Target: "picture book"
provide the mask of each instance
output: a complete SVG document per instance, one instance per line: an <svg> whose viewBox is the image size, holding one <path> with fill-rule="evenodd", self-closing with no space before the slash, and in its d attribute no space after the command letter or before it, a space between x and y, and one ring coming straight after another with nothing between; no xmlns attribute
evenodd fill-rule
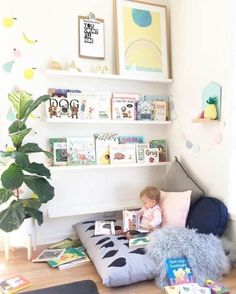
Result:
<svg viewBox="0 0 236 294"><path fill-rule="evenodd" d="M150 243L150 238L147 236L143 236L141 237L133 238L129 239L129 247L142 248L146 246L146 245Z"/></svg>
<svg viewBox="0 0 236 294"><path fill-rule="evenodd" d="M115 235L115 225L114 221L107 221L103 220L105 221L95 221L95 229L94 233L95 237L97 235Z"/></svg>
<svg viewBox="0 0 236 294"><path fill-rule="evenodd" d="M131 136L125 135L127 136L119 136L118 138L119 144L140 144L145 142L145 140L143 136L129 135Z"/></svg>
<svg viewBox="0 0 236 294"><path fill-rule="evenodd" d="M162 139L153 139L155 140L151 140L149 144L150 144L150 148L158 148L159 152L159 162L166 162L168 160L167 153L167 144L166 140Z"/></svg>
<svg viewBox="0 0 236 294"><path fill-rule="evenodd" d="M166 262L166 267L167 273L169 280L170 285L182 284L187 283L193 283L194 281L193 275L192 272L188 259L185 257L181 257L179 258L172 258L166 259L165 264Z"/></svg>
<svg viewBox="0 0 236 294"><path fill-rule="evenodd" d="M53 165L56 166L66 166L67 164L67 142L54 142L53 145Z"/></svg>
<svg viewBox="0 0 236 294"><path fill-rule="evenodd" d="M136 105L136 111L137 111L136 115L136 119L139 120L152 120L153 116L152 117L153 108L152 101L147 101L144 96L141 96L138 101Z"/></svg>
<svg viewBox="0 0 236 294"><path fill-rule="evenodd" d="M106 164L110 164L110 145L113 144L117 144L118 142L118 134L112 133L98 133L100 134L95 134L95 138L96 154L96 160L97 164L105 165Z"/></svg>
<svg viewBox="0 0 236 294"><path fill-rule="evenodd" d="M167 105L166 101L162 101L156 100L158 101L154 101L152 102L153 110L153 120L158 121L166 121L167 119Z"/></svg>
<svg viewBox="0 0 236 294"><path fill-rule="evenodd" d="M60 256L62 256L65 250L66 249L46 249L40 253L36 258L32 259L32 262L43 262L51 260L54 260L60 258Z"/></svg>
<svg viewBox="0 0 236 294"><path fill-rule="evenodd" d="M66 165L67 163L67 149L65 153L63 152L62 151L60 156L62 159L63 157L62 162L57 163L57 160L54 155L54 148L55 148L54 144L59 143L66 143L66 138L49 138L49 147L50 151L53 155L53 159L51 161L51 165Z"/></svg>
<svg viewBox="0 0 236 294"><path fill-rule="evenodd" d="M55 259L47 261L50 266L52 267L56 267L61 265L64 264L80 259L84 259L85 257L85 253L82 251L75 248L66 248L61 256Z"/></svg>
<svg viewBox="0 0 236 294"><path fill-rule="evenodd" d="M136 144L136 162L139 163L145 163L145 150L149 148L149 144L147 143L143 143L145 144Z"/></svg>
<svg viewBox="0 0 236 294"><path fill-rule="evenodd" d="M210 289L209 289L205 287L201 287L196 283L189 283L187 284L182 284L178 285L179 291L180 294L201 294L199 293L206 294L211 294L211 293Z"/></svg>
<svg viewBox="0 0 236 294"><path fill-rule="evenodd" d="M170 120L170 110L169 108L170 98L169 96L157 95L145 95L145 101L150 102L152 105L152 120L156 119L157 120L162 120L157 118L164 118L163 116L164 108L166 116L164 120ZM162 105L162 106L160 109L160 105ZM159 103L160 101L161 103L161 104ZM164 105L165 103L165 107ZM159 116L161 115L161 117Z"/></svg>
<svg viewBox="0 0 236 294"><path fill-rule="evenodd" d="M69 248L71 247L76 248L82 245L82 243L78 240L74 240L70 238L67 238L63 240L55 243L49 246L48 249L62 249Z"/></svg>
<svg viewBox="0 0 236 294"><path fill-rule="evenodd" d="M110 163L113 164L126 164L128 163L133 164L131 163L136 163L135 144L111 144L110 147Z"/></svg>
<svg viewBox="0 0 236 294"><path fill-rule="evenodd" d="M98 101L98 119L103 120L110 120L111 118L111 98L112 94L110 93L102 93L98 92L100 93L96 93Z"/></svg>
<svg viewBox="0 0 236 294"><path fill-rule="evenodd" d="M31 283L21 275L16 275L14 276L4 280L0 280L0 292L6 294L10 294L17 293L17 292L30 286L31 286Z"/></svg>
<svg viewBox="0 0 236 294"><path fill-rule="evenodd" d="M86 254L85 253L85 257L81 259L79 259L63 264L62 264L58 266L59 270L62 270L72 268L78 266L82 264L84 264L88 262L90 262L90 260Z"/></svg>
<svg viewBox="0 0 236 294"><path fill-rule="evenodd" d="M112 119L115 120L134 120L136 119L135 102L135 98L124 98L126 97L121 98L117 98L113 97L112 100Z"/></svg>
<svg viewBox="0 0 236 294"><path fill-rule="evenodd" d="M177 294L181 293L179 291L179 286L177 285L171 285L173 286L168 286L164 287L164 293L167 294Z"/></svg>
<svg viewBox="0 0 236 294"><path fill-rule="evenodd" d="M140 227L140 215L138 215L136 211L133 211L125 210L122 212L123 216L123 231L125 232L131 230L136 230L142 233L148 232L149 231L145 229Z"/></svg>
<svg viewBox="0 0 236 294"><path fill-rule="evenodd" d="M159 149L157 148L146 148L145 150L144 148L144 153L145 163L150 164L155 164L159 163Z"/></svg>
<svg viewBox="0 0 236 294"><path fill-rule="evenodd" d="M91 165L96 164L95 151L95 146L94 137L68 137L67 140L67 154L68 160L67 158L68 165Z"/></svg>
<svg viewBox="0 0 236 294"><path fill-rule="evenodd" d="M212 292L210 293L217 294L228 294L230 293L229 289L224 286L221 284L213 281L209 279L208 278L205 282L205 286Z"/></svg>

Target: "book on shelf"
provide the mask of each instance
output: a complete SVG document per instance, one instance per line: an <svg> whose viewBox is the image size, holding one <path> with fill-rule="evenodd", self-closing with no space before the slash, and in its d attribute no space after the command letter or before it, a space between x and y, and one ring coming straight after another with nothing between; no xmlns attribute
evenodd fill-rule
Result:
<svg viewBox="0 0 236 294"><path fill-rule="evenodd" d="M51 161L51 165L55 166L59 165L60 166L67 165L67 147L66 150L63 148L58 148L60 147L55 144L59 143L63 143L63 146L67 145L66 144L66 138L49 138L49 147L51 154L52 152L53 158ZM55 151L53 150L57 148L57 151Z"/></svg>
<svg viewBox="0 0 236 294"><path fill-rule="evenodd" d="M158 164L159 162L159 149L157 148L148 148L144 149L144 162L148 164Z"/></svg>
<svg viewBox="0 0 236 294"><path fill-rule="evenodd" d="M145 144L136 144L136 162L139 163L145 163L145 150L149 148L149 144L147 143L143 143Z"/></svg>
<svg viewBox="0 0 236 294"><path fill-rule="evenodd" d="M149 142L150 146L150 148L158 148L159 152L159 162L166 162L168 157L167 156L167 141L163 139L154 139Z"/></svg>
<svg viewBox="0 0 236 294"><path fill-rule="evenodd" d="M170 111L169 106L170 98L169 96L159 95L145 95L145 100L151 103L152 105L152 120L165 121L171 120L170 119ZM165 113L165 117L164 115Z"/></svg>
<svg viewBox="0 0 236 294"><path fill-rule="evenodd" d="M152 101L147 101L144 96L141 96L138 101L136 105L136 119L139 120L152 120L152 109L153 111Z"/></svg>
<svg viewBox="0 0 236 294"><path fill-rule="evenodd" d="M195 281L194 280L191 267L190 266L188 259L185 257L180 257L178 258L170 258L166 259L165 264L166 262L166 267L167 275L169 280L169 284L172 285L183 284L188 283L192 283Z"/></svg>
<svg viewBox="0 0 236 294"><path fill-rule="evenodd" d="M81 240L76 240L69 238L65 238L67 239L64 239L48 246L48 249L64 249L69 248L71 247L76 248L83 245L82 244L80 241Z"/></svg>
<svg viewBox="0 0 236 294"><path fill-rule="evenodd" d="M105 221L95 221L95 229L94 234L95 236L100 235L115 235L115 222L113 221L109 221L103 220Z"/></svg>
<svg viewBox="0 0 236 294"><path fill-rule="evenodd" d="M136 161L135 144L111 144L110 147L110 163L113 164L125 164L129 163L131 163L129 164L136 163Z"/></svg>
<svg viewBox="0 0 236 294"><path fill-rule="evenodd" d="M66 248L61 256L57 258L52 260L48 260L47 262L52 268L57 267L64 264L69 263L76 260L84 259L86 256L84 252L85 251L80 250L76 248Z"/></svg>
<svg viewBox="0 0 236 294"><path fill-rule="evenodd" d="M118 144L118 134L114 133L99 133L94 135L95 137L96 155L96 161L98 165L109 164L110 164L110 145L113 144Z"/></svg>
<svg viewBox="0 0 236 294"><path fill-rule="evenodd" d="M31 282L30 282L25 278L21 275L16 275L9 278L2 280L0 280L0 292L4 294L10 294L17 293L17 292L30 286L31 286Z"/></svg>
<svg viewBox="0 0 236 294"><path fill-rule="evenodd" d="M125 98L127 97L119 98L113 97L112 100L112 119L115 120L135 120L136 118L136 112L135 108L136 102L135 98Z"/></svg>
<svg viewBox="0 0 236 294"><path fill-rule="evenodd" d="M58 266L59 270L62 270L72 268L86 263L90 262L90 261L89 257L85 254L85 257L81 259L76 260L63 264L62 264Z"/></svg>
<svg viewBox="0 0 236 294"><path fill-rule="evenodd" d="M140 144L145 142L144 136L130 135L120 135L122 136L118 136L119 145L120 144Z"/></svg>
<svg viewBox="0 0 236 294"><path fill-rule="evenodd" d="M67 137L67 148L68 164L69 166L78 165L92 165L96 164L95 150L95 146L94 137Z"/></svg>
<svg viewBox="0 0 236 294"><path fill-rule="evenodd" d="M32 259L32 262L45 262L51 260L57 259L61 257L59 256L62 256L65 250L66 249L46 249L42 251L36 258Z"/></svg>
<svg viewBox="0 0 236 294"><path fill-rule="evenodd" d="M147 236L139 236L141 237L136 237L129 239L129 247L138 248L143 248L150 243L150 238Z"/></svg>

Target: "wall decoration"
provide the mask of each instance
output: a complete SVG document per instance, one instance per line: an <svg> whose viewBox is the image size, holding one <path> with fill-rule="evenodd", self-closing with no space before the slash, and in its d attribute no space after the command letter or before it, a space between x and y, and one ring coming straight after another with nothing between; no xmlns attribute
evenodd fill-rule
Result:
<svg viewBox="0 0 236 294"><path fill-rule="evenodd" d="M17 21L17 18L13 17L5 17L4 19L3 17L2 23L5 28L11 28L13 25L16 19Z"/></svg>
<svg viewBox="0 0 236 294"><path fill-rule="evenodd" d="M12 61L7 62L2 65L2 69L7 73L10 73L12 71L13 67L15 61L14 60Z"/></svg>
<svg viewBox="0 0 236 294"><path fill-rule="evenodd" d="M32 79L34 76L34 70L37 68L28 68L24 70L23 73L25 79L28 80Z"/></svg>
<svg viewBox="0 0 236 294"><path fill-rule="evenodd" d="M89 13L91 14L87 17L83 16L79 16L78 20L79 34L79 55L80 57L100 59L104 59L105 57L105 48L104 25L104 20L102 19L96 19L93 13Z"/></svg>
<svg viewBox="0 0 236 294"><path fill-rule="evenodd" d="M20 50L15 48L13 50L13 56L17 58L20 58L22 55Z"/></svg>
<svg viewBox="0 0 236 294"><path fill-rule="evenodd" d="M37 40L36 39L32 39L28 37L24 32L22 36L23 38L23 39L27 44L32 45L36 44L37 42Z"/></svg>
<svg viewBox="0 0 236 294"><path fill-rule="evenodd" d="M128 0L116 0L116 17L117 35L118 73L124 75L149 79L168 79L168 59L166 19L166 7L147 3Z"/></svg>

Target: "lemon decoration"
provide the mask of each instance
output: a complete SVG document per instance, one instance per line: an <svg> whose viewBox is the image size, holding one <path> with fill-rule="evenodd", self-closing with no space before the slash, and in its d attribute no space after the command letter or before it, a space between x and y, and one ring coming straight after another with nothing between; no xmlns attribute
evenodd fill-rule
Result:
<svg viewBox="0 0 236 294"><path fill-rule="evenodd" d="M206 101L207 103L207 104L204 110L204 117L210 119L210 120L214 120L217 119L217 111L216 104L217 100L216 97L208 97L210 98Z"/></svg>
<svg viewBox="0 0 236 294"><path fill-rule="evenodd" d="M24 78L28 80L32 79L34 76L34 69L36 68L27 68L29 69L25 69L24 72Z"/></svg>
<svg viewBox="0 0 236 294"><path fill-rule="evenodd" d="M13 26L14 22L16 19L17 18L11 17L5 17L2 22L3 26L6 28L11 28Z"/></svg>

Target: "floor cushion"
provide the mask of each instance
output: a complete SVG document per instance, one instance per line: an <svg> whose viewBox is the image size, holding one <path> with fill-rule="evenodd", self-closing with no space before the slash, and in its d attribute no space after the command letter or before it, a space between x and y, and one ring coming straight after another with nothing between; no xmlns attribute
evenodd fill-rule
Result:
<svg viewBox="0 0 236 294"><path fill-rule="evenodd" d="M74 225L75 230L87 251L88 254L95 266L105 286L112 287L127 285L141 281L154 279L155 273L155 264L151 257L146 255L143 248L129 248L127 239L123 236L114 236L106 235L94 236L95 220L80 222ZM119 221L115 221L116 228L120 228L121 223Z"/></svg>

